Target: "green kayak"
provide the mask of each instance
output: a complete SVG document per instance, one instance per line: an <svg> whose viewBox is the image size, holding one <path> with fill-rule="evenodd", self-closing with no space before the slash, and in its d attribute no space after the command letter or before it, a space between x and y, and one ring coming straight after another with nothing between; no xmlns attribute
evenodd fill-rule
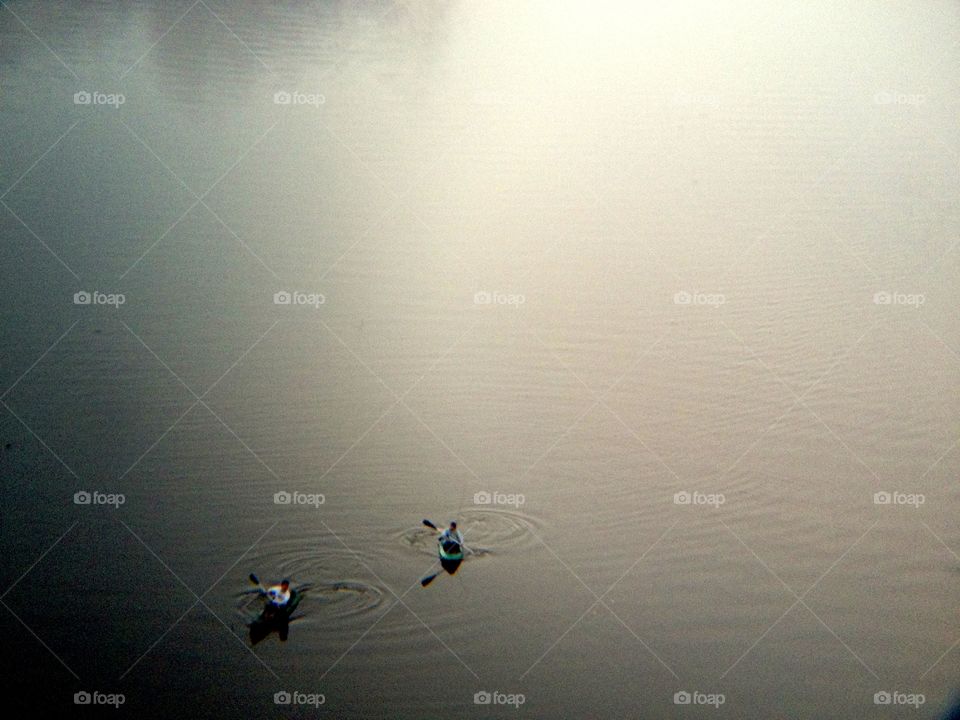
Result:
<svg viewBox="0 0 960 720"><path fill-rule="evenodd" d="M451 541L444 543L438 542L438 555L441 560L452 561L458 561L464 559L463 550L459 543Z"/></svg>

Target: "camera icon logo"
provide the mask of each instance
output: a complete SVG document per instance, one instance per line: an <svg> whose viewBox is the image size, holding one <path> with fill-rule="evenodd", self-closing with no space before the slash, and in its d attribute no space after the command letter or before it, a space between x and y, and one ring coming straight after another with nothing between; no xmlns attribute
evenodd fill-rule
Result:
<svg viewBox="0 0 960 720"><path fill-rule="evenodd" d="M487 291L479 291L474 294L474 303L480 305L486 305L492 303L492 294Z"/></svg>
<svg viewBox="0 0 960 720"><path fill-rule="evenodd" d="M892 303L892 296L890 292L885 291L881 291L874 294L873 301L876 305L888 305Z"/></svg>
<svg viewBox="0 0 960 720"><path fill-rule="evenodd" d="M686 691L677 691L673 697L674 703L680 705L684 705L691 704L692 700L692 697L690 693Z"/></svg>
<svg viewBox="0 0 960 720"><path fill-rule="evenodd" d="M78 105L89 105L92 101L92 97L90 92L86 91L78 91L73 96L74 103Z"/></svg>
<svg viewBox="0 0 960 720"><path fill-rule="evenodd" d="M291 304L292 300L292 294L286 291L279 291L274 294L274 303L278 305L287 305Z"/></svg>
<svg viewBox="0 0 960 720"><path fill-rule="evenodd" d="M274 500L275 504L282 505L288 505L292 503L292 497L291 493L284 491L280 491L274 494Z"/></svg>
<svg viewBox="0 0 960 720"><path fill-rule="evenodd" d="M80 291L75 293L73 297L74 304L79 305L87 305L91 304L92 300L92 294L86 291Z"/></svg>
<svg viewBox="0 0 960 720"><path fill-rule="evenodd" d="M74 504L79 505L87 505L91 504L92 500L92 496L90 492L83 490L75 493L73 497Z"/></svg>
<svg viewBox="0 0 960 720"><path fill-rule="evenodd" d="M282 690L274 694L274 700L275 704L282 705L287 705L291 704L292 700L292 696L290 692Z"/></svg>
<svg viewBox="0 0 960 720"><path fill-rule="evenodd" d="M474 704L482 705L486 705L492 703L492 694L487 691L479 691L474 694Z"/></svg>
<svg viewBox="0 0 960 720"><path fill-rule="evenodd" d="M74 704L81 705L87 705L92 703L92 696L89 692L85 691L79 691L74 694Z"/></svg>
<svg viewBox="0 0 960 720"><path fill-rule="evenodd" d="M490 492L484 491L480 491L474 494L474 504L479 505L488 505L492 503L492 496Z"/></svg>
<svg viewBox="0 0 960 720"><path fill-rule="evenodd" d="M682 290L674 294L673 299L675 304L682 305L687 305L691 304L692 300L692 296L688 291Z"/></svg>
<svg viewBox="0 0 960 720"><path fill-rule="evenodd" d="M875 704L882 705L886 705L891 704L892 700L892 696L889 692L885 691L880 691L875 693L873 699Z"/></svg>
<svg viewBox="0 0 960 720"><path fill-rule="evenodd" d="M292 97L290 92L284 91L279 91L274 94L273 98L275 104L282 105L289 105L292 101Z"/></svg>
<svg viewBox="0 0 960 720"><path fill-rule="evenodd" d="M873 498L874 504L881 505L888 505L892 503L892 494L885 491L875 492Z"/></svg>
<svg viewBox="0 0 960 720"><path fill-rule="evenodd" d="M680 491L682 492L675 493L673 497L674 504L681 505L689 505L691 502L691 494L687 491Z"/></svg>

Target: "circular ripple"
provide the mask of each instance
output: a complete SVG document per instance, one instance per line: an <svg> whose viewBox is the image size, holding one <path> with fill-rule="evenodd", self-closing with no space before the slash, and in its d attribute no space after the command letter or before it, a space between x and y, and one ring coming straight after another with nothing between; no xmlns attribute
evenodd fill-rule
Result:
<svg viewBox="0 0 960 720"><path fill-rule="evenodd" d="M317 583L325 577L337 576L356 568L357 555L333 540L315 537L285 538L261 543L247 559L247 563L261 574L262 580L278 580L282 577L287 577L294 581Z"/></svg>
<svg viewBox="0 0 960 720"><path fill-rule="evenodd" d="M265 543L251 560L252 566L264 568L260 581L267 583L276 581L283 577L290 578L292 586L304 592L303 602L298 609L298 614L321 615L326 619L344 619L372 612L384 603L385 590L374 584L343 576L357 571L357 558L350 550L340 547L316 546L314 541L303 540L299 542L288 541L272 544ZM252 600L258 594L255 589L241 594L239 601L241 613L246 616L254 609L260 610Z"/></svg>
<svg viewBox="0 0 960 720"><path fill-rule="evenodd" d="M326 616L336 618L347 618L372 612L382 605L384 601L384 592L376 586L361 581L349 580L336 581L319 583L313 588L313 594L323 602L322 612Z"/></svg>
<svg viewBox="0 0 960 720"><path fill-rule="evenodd" d="M536 543L535 533L539 532L539 524L534 518L521 512L496 508L472 508L460 511L458 526L464 536L465 544L476 555L507 552L520 547L525 547ZM437 533L425 527L420 527L397 534L396 538L399 543L421 554L436 556L436 543Z"/></svg>
<svg viewBox="0 0 960 720"><path fill-rule="evenodd" d="M395 539L402 545L421 554L436 556L437 550L437 532L424 527L421 527L410 530L403 531L395 535Z"/></svg>
<svg viewBox="0 0 960 720"><path fill-rule="evenodd" d="M292 584L292 587L303 594L303 599L293 617L303 615L319 615L328 620L343 620L373 612L384 603L384 592L374 585L358 580L335 580L301 585ZM252 589L239 594L237 598L237 614L247 625L257 618L263 609L263 603L258 590Z"/></svg>

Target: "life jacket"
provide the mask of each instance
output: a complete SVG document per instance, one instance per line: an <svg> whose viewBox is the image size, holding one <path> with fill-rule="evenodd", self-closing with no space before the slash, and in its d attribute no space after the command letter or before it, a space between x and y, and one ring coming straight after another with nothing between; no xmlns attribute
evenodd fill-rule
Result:
<svg viewBox="0 0 960 720"><path fill-rule="evenodd" d="M444 530L440 537L440 542L444 543L452 541L458 544L462 544L462 536L459 530L451 532L449 528Z"/></svg>
<svg viewBox="0 0 960 720"><path fill-rule="evenodd" d="M282 607L290 600L291 594L289 588L285 593L280 586L273 586L266 591L266 595L270 604L278 607Z"/></svg>

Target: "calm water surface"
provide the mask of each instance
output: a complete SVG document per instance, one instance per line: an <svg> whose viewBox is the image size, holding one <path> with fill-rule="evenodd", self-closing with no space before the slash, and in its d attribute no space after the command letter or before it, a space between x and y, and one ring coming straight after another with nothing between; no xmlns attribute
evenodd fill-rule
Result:
<svg viewBox="0 0 960 720"><path fill-rule="evenodd" d="M4 662L16 707L74 712L74 692L122 693L133 716L408 718L936 717L957 684L960 431L960 140L957 130L960 9L955 3L707 2L259 3L206 0L196 3L6 3L0 10L0 225L3 229L0 363ZM274 634L253 646L246 626L260 609L247 574L308 586L283 642ZM456 571L419 586L436 568L435 541L420 520L459 521L473 552ZM324 695L322 706L274 704L279 691ZM121 506L75 503L80 491L123 495Z"/></svg>

